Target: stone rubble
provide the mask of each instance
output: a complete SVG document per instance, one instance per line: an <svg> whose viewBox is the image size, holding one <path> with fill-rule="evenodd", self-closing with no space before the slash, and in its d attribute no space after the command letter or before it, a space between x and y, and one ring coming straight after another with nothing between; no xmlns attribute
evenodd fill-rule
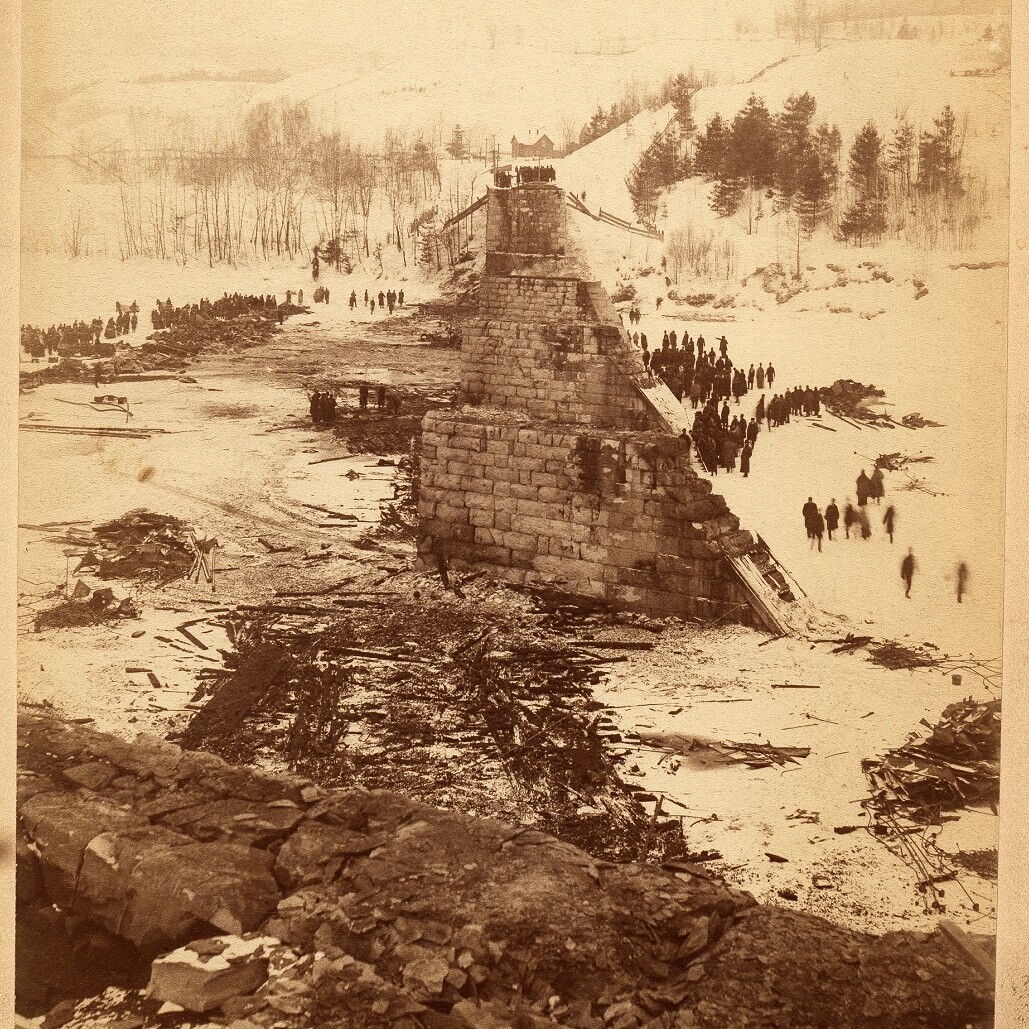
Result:
<svg viewBox="0 0 1029 1029"><path fill-rule="evenodd" d="M993 989L939 933L869 937L833 926L817 917L758 906L751 897L679 862L675 869L600 861L541 832L435 809L387 792L315 790L299 777L250 771L143 735L131 743L49 717L23 713L19 725L19 917L57 902L66 913L128 938L155 959L150 990L112 991L74 1005L64 1024L74 1028L150 1019L157 1025L231 1025L237 1028L314 1026L476 1029L557 1025L588 1029L722 1029L762 1024L951 1028L988 1025ZM63 772L102 760L119 772L95 793ZM227 947L257 955L252 968L220 979ZM168 1003L196 1011L156 1011Z"/></svg>

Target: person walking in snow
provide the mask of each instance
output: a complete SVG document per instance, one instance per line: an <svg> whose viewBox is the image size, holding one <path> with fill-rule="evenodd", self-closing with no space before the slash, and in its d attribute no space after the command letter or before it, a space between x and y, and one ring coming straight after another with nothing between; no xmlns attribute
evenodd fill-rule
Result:
<svg viewBox="0 0 1029 1029"><path fill-rule="evenodd" d="M865 507L870 493L871 483L863 468L856 481L857 502L859 507Z"/></svg>
<svg viewBox="0 0 1029 1029"><path fill-rule="evenodd" d="M833 497L830 503L827 507L825 513L825 522L828 538L831 542L833 538L833 532L838 530L840 516L840 512Z"/></svg>
<svg viewBox="0 0 1029 1029"><path fill-rule="evenodd" d="M870 524L867 512L864 508L859 507L857 511L857 519L861 532L861 539L866 540L871 537L871 531Z"/></svg>
<svg viewBox="0 0 1029 1029"><path fill-rule="evenodd" d="M817 506L813 503L813 498L809 496L808 501L802 506L802 511L807 537L811 540L813 545L815 530L815 519L818 514Z"/></svg>
<svg viewBox="0 0 1029 1029"><path fill-rule="evenodd" d="M962 603L963 596L967 589L967 582L969 575L968 565L963 561L959 561L956 571L956 581L957 603Z"/></svg>
<svg viewBox="0 0 1029 1029"><path fill-rule="evenodd" d="M756 385L758 390L761 390L765 388L765 372L762 364L759 364L756 374Z"/></svg>
<svg viewBox="0 0 1029 1029"><path fill-rule="evenodd" d="M913 578L916 568L916 564L913 555L913 549L909 548L908 554L903 559L901 565L901 577L905 584L905 597L910 599L910 594Z"/></svg>
<svg viewBox="0 0 1029 1029"><path fill-rule="evenodd" d="M729 421L730 412L728 404L727 402L723 404L720 414L720 421L723 429L727 429Z"/></svg>
<svg viewBox="0 0 1029 1029"><path fill-rule="evenodd" d="M748 389L753 389L755 384L755 369L752 363L749 368L747 374Z"/></svg>
<svg viewBox="0 0 1029 1029"><path fill-rule="evenodd" d="M759 431L759 426L756 420L752 418L747 426L746 435L747 440L753 450L756 443L756 439Z"/></svg>
<svg viewBox="0 0 1029 1029"><path fill-rule="evenodd" d="M893 505L889 505L886 510L883 517L883 524L888 535L891 545L894 541L894 534L896 513Z"/></svg>
<svg viewBox="0 0 1029 1029"><path fill-rule="evenodd" d="M813 530L819 554L822 550L822 543L825 530L825 522L821 513L816 510L813 519Z"/></svg>
<svg viewBox="0 0 1029 1029"><path fill-rule="evenodd" d="M766 371L766 378L768 389L771 390L773 386L775 375L775 370L772 364L770 363Z"/></svg>
<svg viewBox="0 0 1029 1029"><path fill-rule="evenodd" d="M745 443L740 454L740 470L744 478L749 476L751 456L752 456L752 449L749 443Z"/></svg>
<svg viewBox="0 0 1029 1029"><path fill-rule="evenodd" d="M843 518L846 538L850 539L850 530L852 526L856 524L858 520L857 513L853 505L848 500L845 505Z"/></svg>
<svg viewBox="0 0 1029 1029"><path fill-rule="evenodd" d="M869 497L875 499L876 503L879 504L885 493L883 472L879 467L876 467L873 472L870 478Z"/></svg>
<svg viewBox="0 0 1029 1029"><path fill-rule="evenodd" d="M398 306L403 307L404 303L404 291L405 290L401 289L398 294L397 301L398 299Z"/></svg>
<svg viewBox="0 0 1029 1029"><path fill-rule="evenodd" d="M766 411L765 398L763 393L758 402L755 415L755 420L759 423L765 419Z"/></svg>

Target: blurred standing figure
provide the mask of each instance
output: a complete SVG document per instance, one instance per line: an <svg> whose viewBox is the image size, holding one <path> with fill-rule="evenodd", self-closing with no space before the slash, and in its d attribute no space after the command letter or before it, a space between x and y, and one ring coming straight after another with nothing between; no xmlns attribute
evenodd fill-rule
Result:
<svg viewBox="0 0 1029 1029"><path fill-rule="evenodd" d="M957 602L962 603L963 596L967 589L967 583L969 574L968 565L963 561L959 561L956 572L957 592Z"/></svg>
<svg viewBox="0 0 1029 1029"><path fill-rule="evenodd" d="M879 504L885 493L883 472L879 467L876 467L869 481L870 482L869 497L873 499Z"/></svg>
<svg viewBox="0 0 1029 1029"><path fill-rule="evenodd" d="M832 498L830 503L827 507L825 513L825 522L828 538L831 541L833 537L833 532L837 531L839 523L840 513L834 498Z"/></svg>
<svg viewBox="0 0 1029 1029"><path fill-rule="evenodd" d="M906 555L901 564L901 577L905 584L905 597L910 598L910 593L913 577L916 567L915 561L913 555L913 549L909 548L908 554Z"/></svg>
<svg viewBox="0 0 1029 1029"><path fill-rule="evenodd" d="M893 505L889 505L886 510L882 521L890 540L891 545L894 541L894 534L896 513Z"/></svg>

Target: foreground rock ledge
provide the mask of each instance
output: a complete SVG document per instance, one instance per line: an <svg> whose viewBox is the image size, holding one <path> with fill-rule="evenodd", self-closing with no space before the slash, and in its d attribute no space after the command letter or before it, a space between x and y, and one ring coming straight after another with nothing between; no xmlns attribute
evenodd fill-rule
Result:
<svg viewBox="0 0 1029 1029"><path fill-rule="evenodd" d="M554 1024L595 1029L647 1027L957 1027L990 1025L993 988L942 933L893 933L879 938L842 929L814 916L765 907L697 868L605 864L543 833L429 807L385 792L327 791L297 777L256 772L143 735L132 742L23 710L19 716L19 906L53 904L130 942L148 958L209 936L252 934L281 940L292 959L249 995L231 997L203 1017L180 1014L181 1023L256 1026L532 1027ZM67 1025L99 1024L98 1001L87 1001ZM119 1004L153 1004L128 994Z"/></svg>

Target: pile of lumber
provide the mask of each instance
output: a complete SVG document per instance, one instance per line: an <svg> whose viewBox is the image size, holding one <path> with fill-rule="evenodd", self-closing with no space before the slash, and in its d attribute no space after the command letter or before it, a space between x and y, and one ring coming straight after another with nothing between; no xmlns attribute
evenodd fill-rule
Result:
<svg viewBox="0 0 1029 1029"><path fill-rule="evenodd" d="M168 582L182 577L189 573L194 562L195 553L190 543L190 530L181 520L140 508L130 511L120 517L93 528L94 543L83 557L75 571L89 569L101 578L136 578Z"/></svg>
<svg viewBox="0 0 1029 1029"><path fill-rule="evenodd" d="M923 825L938 822L939 812L954 810L976 802L994 803L999 795L1001 713L1000 700L978 701L967 699L947 706L935 727L922 720L930 732L927 737L917 738L877 759L866 760L861 764L872 789L870 801L865 803L875 812L891 815L900 814Z"/></svg>

